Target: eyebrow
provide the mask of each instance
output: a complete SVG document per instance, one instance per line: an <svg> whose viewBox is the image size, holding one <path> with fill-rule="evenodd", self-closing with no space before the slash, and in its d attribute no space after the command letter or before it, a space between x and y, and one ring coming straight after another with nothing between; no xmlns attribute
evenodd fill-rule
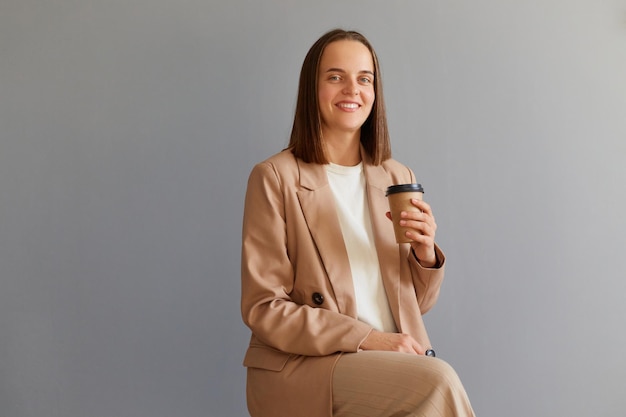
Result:
<svg viewBox="0 0 626 417"><path fill-rule="evenodd" d="M336 72L345 73L346 71L340 68L330 68L326 70L327 74L329 72ZM361 74L365 73L366 74L370 74L373 76L375 75L373 71L366 70L362 70L358 72Z"/></svg>

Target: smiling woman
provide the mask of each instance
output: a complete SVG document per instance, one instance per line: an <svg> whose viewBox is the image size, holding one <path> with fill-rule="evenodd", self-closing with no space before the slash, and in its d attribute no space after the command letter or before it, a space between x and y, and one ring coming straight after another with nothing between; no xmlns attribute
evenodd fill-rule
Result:
<svg viewBox="0 0 626 417"><path fill-rule="evenodd" d="M319 67L318 92L319 108L322 126L322 134L329 161L341 165L356 165L360 160L360 155L358 151L360 132L361 127L370 115L375 98L374 83L374 67L372 56L367 47L358 41L344 40L331 43L325 49Z"/></svg>
<svg viewBox="0 0 626 417"><path fill-rule="evenodd" d="M409 243L396 243L385 194L388 185L416 183L412 170L392 159L377 57L371 45L360 33L337 30L326 33L310 48L302 67L296 111L289 148L256 165L250 174L244 208L242 254L242 316L253 335L243 363L247 368L247 404L252 417L286 417L301 416L332 417L367 416L371 417L412 416L470 417L474 415L464 389L454 370L445 361L435 358L422 317L436 303L444 273L445 256L435 243L436 222L430 206L420 199L411 200L416 210L401 213Z"/></svg>
<svg viewBox="0 0 626 417"><path fill-rule="evenodd" d="M317 40L307 53L301 69L297 102L294 120L289 146L295 156L306 162L313 162L321 164L328 164L328 157L325 153L322 138L322 124L319 100L320 76L324 74L320 61L326 57L329 47L332 51L335 43L342 43L347 41L357 45L357 49L350 52L356 54L359 46L366 47L369 53L367 58L361 55L360 59L367 60L358 71L366 71L370 68L373 83L374 99L370 112L360 129L360 143L376 165L391 157L391 153L379 65L377 55L368 40L358 32L349 32L341 30L336 30L329 32ZM330 63L326 70L339 69ZM329 74L341 78L343 74ZM356 65L350 62L350 67Z"/></svg>

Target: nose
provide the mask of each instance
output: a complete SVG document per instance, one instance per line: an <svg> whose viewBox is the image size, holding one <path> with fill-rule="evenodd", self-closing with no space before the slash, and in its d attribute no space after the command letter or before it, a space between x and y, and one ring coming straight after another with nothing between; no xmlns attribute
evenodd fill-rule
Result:
<svg viewBox="0 0 626 417"><path fill-rule="evenodd" d="M343 93L346 95L358 95L360 91L359 90L358 85L355 81L350 81L346 83Z"/></svg>

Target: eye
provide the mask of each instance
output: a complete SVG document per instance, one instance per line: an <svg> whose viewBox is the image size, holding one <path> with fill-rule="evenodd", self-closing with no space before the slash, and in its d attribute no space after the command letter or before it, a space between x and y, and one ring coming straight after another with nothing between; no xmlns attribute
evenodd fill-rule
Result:
<svg viewBox="0 0 626 417"><path fill-rule="evenodd" d="M366 77L364 76L359 79L361 83L368 84L372 83L372 79L370 77Z"/></svg>
<svg viewBox="0 0 626 417"><path fill-rule="evenodd" d="M335 74L336 75L330 75L328 79L331 81L338 81L342 78L340 76Z"/></svg>

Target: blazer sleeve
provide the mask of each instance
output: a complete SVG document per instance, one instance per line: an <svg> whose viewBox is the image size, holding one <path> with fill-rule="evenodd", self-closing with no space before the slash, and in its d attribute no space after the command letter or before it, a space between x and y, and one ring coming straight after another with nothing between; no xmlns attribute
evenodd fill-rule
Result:
<svg viewBox="0 0 626 417"><path fill-rule="evenodd" d="M427 313L437 302L444 277L445 269L445 256L439 247L435 243L435 249L438 265L433 268L424 268L419 263L411 250L409 250L408 260L421 314Z"/></svg>
<svg viewBox="0 0 626 417"><path fill-rule="evenodd" d="M295 273L287 248L286 201L280 178L272 164L265 162L254 167L249 178L245 201L242 239L241 292L241 309L244 322L261 342L284 352L312 356L328 355L337 352L355 352L372 329L369 325L335 311L296 303L290 297L294 285Z"/></svg>
<svg viewBox="0 0 626 417"><path fill-rule="evenodd" d="M409 250L408 260L415 289L421 314L427 313L436 303L438 299L445 272L445 255L436 243L435 248L437 263L435 268L425 268L421 266L414 255L412 250ZM409 170L411 182L413 183L417 182L414 172L410 168L406 168Z"/></svg>

